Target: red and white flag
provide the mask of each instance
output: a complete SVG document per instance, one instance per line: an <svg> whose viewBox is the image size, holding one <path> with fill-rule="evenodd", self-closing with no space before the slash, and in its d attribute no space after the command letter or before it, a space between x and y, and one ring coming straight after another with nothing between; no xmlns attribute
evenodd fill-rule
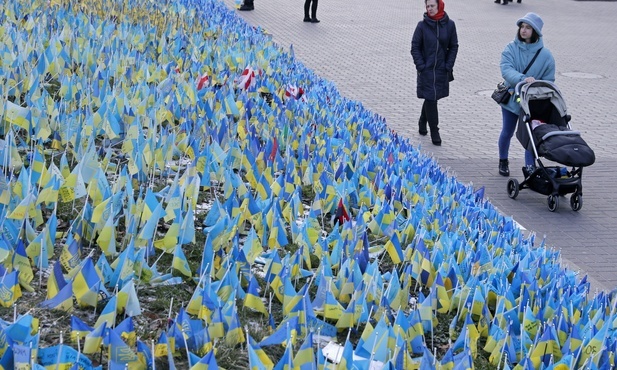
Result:
<svg viewBox="0 0 617 370"><path fill-rule="evenodd" d="M209 76L205 73L201 76L200 76L197 82L197 90L201 90L204 87L209 85L210 81Z"/></svg>
<svg viewBox="0 0 617 370"><path fill-rule="evenodd" d="M255 84L255 78L256 74L255 72L251 67L247 67L247 69L246 67L239 78L238 78L236 83L239 88L246 90L251 86Z"/></svg>
<svg viewBox="0 0 617 370"><path fill-rule="evenodd" d="M294 85L289 84L285 92L285 96L288 98L294 97L292 98L298 99L302 98L304 94L304 90L301 87L299 88Z"/></svg>

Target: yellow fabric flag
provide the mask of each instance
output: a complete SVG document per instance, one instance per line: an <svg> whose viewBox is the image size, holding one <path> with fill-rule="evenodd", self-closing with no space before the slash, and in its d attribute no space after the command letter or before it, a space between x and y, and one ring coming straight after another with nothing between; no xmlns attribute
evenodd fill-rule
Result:
<svg viewBox="0 0 617 370"><path fill-rule="evenodd" d="M35 205L36 201L36 197L31 193L30 193L20 202L10 214L7 218L19 220L24 220L27 216L32 218L36 216L36 209Z"/></svg>
<svg viewBox="0 0 617 370"><path fill-rule="evenodd" d="M31 126L31 113L30 108L22 107L7 100L6 103L5 114L5 118L8 122L18 126L25 129L25 130L29 130Z"/></svg>
<svg viewBox="0 0 617 370"><path fill-rule="evenodd" d="M95 224L99 223L104 217L106 221L109 211L107 207L111 199L111 197L104 200L95 207L92 213L91 222Z"/></svg>

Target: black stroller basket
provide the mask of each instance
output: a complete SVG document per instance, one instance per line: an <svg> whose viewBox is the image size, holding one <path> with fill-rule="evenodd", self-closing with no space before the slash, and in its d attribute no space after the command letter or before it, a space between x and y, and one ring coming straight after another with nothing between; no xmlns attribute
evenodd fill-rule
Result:
<svg viewBox="0 0 617 370"><path fill-rule="evenodd" d="M548 206L550 211L555 211L558 207L560 195L571 194L570 201L571 208L576 211L582 209L582 175L583 167L591 165L595 162L595 155L593 151L581 137L579 132L571 129L570 122L571 118L566 112L565 104L557 87L549 81L536 81L529 84L520 83L516 87L515 91L520 100L522 110L519 116L516 137L524 148L534 154L537 165L532 169L523 169L525 180L519 184L516 179L509 179L507 187L509 197L515 199L520 190L527 188L548 196ZM563 166L545 166L540 158L556 162Z"/></svg>

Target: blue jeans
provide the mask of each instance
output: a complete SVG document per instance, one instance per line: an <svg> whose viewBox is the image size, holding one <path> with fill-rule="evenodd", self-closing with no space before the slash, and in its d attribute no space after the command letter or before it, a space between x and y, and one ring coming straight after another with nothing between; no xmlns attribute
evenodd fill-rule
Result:
<svg viewBox="0 0 617 370"><path fill-rule="evenodd" d="M508 159L508 154L511 140L514 135L517 126L518 116L517 114L513 113L506 109L502 108L502 116L503 120L502 127L498 142L499 152L499 159ZM535 160L534 156L532 152L525 150L525 165L535 165Z"/></svg>

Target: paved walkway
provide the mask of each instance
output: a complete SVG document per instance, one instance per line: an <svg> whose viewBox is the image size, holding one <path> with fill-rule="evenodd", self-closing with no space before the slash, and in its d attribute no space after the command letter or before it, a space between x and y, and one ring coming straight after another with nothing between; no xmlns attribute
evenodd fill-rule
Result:
<svg viewBox="0 0 617 370"><path fill-rule="evenodd" d="M255 11L238 13L251 24L259 25L272 35L275 42L286 48L293 44L296 57L322 77L334 82L344 96L363 102L364 106L386 118L388 125L437 158L440 164L462 182L486 187L486 195L495 206L541 238L545 235L547 244L561 249L564 260L571 268L588 274L595 290L617 288L617 103L617 73L615 68L617 31L614 25L617 3L564 0L523 0L522 4L497 5L491 0L446 0L446 11L457 24L460 47L450 97L439 102L440 122L443 143L441 147L432 146L430 138L417 135L417 123L421 101L415 97L415 74L410 53L411 34L424 11L424 1L381 0L377 1L320 0L318 11L319 24L303 23L303 0L255 0ZM578 213L570 209L568 197L562 198L559 211L549 213L545 196L528 190L522 191L516 200L509 199L506 192L507 179L498 175L497 140L501 125L501 111L490 98L490 93L500 79L499 58L504 46L516 36L516 19L531 11L538 13L545 22L543 31L545 44L554 54L557 65L556 83L561 89L572 117L572 124L595 151L597 159L595 164L584 171L584 206ZM512 175L522 181L523 148L513 139L510 156ZM224 0L231 8L236 0Z"/></svg>

